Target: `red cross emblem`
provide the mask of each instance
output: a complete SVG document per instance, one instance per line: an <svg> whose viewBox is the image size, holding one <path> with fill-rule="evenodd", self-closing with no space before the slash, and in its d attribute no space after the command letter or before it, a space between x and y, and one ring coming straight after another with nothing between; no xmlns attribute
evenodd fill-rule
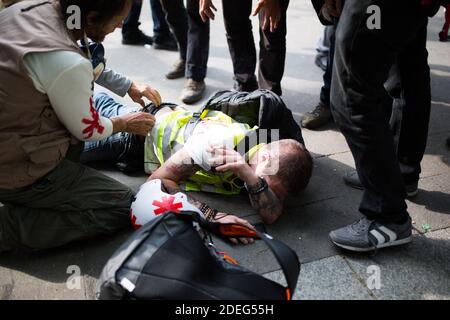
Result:
<svg viewBox="0 0 450 320"><path fill-rule="evenodd" d="M91 138L95 129L100 134L102 134L105 128L104 127L100 125L100 117L98 113L93 106L93 100L91 96L90 98L90 113L92 117L92 119L88 119L84 118L82 119L82 123L87 125L87 127L83 130L83 134L86 134L85 139Z"/></svg>
<svg viewBox="0 0 450 320"><path fill-rule="evenodd" d="M174 203L176 197L172 196L166 196L162 197L161 201L154 200L152 204L153 205L159 208L155 210L154 211L155 215L159 215L170 211L172 212L179 213L179 208L180 210L183 206L184 205L180 202L178 203Z"/></svg>
<svg viewBox="0 0 450 320"><path fill-rule="evenodd" d="M132 227L136 230L143 226L136 223L137 218L133 213L131 208L130 210L130 214L132 225Z"/></svg>

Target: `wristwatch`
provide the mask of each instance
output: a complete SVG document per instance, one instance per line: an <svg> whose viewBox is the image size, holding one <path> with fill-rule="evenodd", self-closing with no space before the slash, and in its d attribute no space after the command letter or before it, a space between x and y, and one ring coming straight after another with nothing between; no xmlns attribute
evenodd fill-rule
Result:
<svg viewBox="0 0 450 320"><path fill-rule="evenodd" d="M266 181L263 177L259 177L259 183L255 185L251 186L247 185L247 183L244 184L249 194L251 194L255 195L260 193L268 189L268 185Z"/></svg>

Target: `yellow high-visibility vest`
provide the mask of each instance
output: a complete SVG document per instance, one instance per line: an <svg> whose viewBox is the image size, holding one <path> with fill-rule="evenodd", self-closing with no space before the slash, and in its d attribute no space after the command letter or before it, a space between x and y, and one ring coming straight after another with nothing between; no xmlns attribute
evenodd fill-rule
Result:
<svg viewBox="0 0 450 320"><path fill-rule="evenodd" d="M152 165L163 165L172 155L183 147L185 143L185 129L188 122L193 117L193 113L189 111L179 110L166 115L153 129L151 136L147 137L145 144L145 166L147 172L152 171ZM212 173L201 169L187 180L181 183L182 190L187 191L202 191L228 195L239 194L244 187L243 182L230 172L220 173ZM234 147L251 131L258 129L256 126L252 128L246 124L237 122L223 112L205 109L200 116L201 121L212 121L219 122L227 127L234 137ZM250 149L247 154L250 159L263 144L260 144Z"/></svg>

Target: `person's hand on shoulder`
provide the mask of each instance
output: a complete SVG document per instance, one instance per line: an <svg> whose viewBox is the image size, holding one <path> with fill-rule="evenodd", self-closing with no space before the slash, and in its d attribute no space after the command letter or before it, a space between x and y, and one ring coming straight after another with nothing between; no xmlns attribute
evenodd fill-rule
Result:
<svg viewBox="0 0 450 320"><path fill-rule="evenodd" d="M140 104L143 107L145 107L145 102L143 99L144 97L151 101L152 101L155 106L159 106L161 103L161 97L158 91L151 87L151 86L134 82L133 82L129 90L128 89L128 94L133 101Z"/></svg>

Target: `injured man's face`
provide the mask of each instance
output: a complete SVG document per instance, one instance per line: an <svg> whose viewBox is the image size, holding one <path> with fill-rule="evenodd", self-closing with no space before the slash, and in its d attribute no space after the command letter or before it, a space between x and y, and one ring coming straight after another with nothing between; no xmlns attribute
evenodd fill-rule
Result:
<svg viewBox="0 0 450 320"><path fill-rule="evenodd" d="M250 162L250 166L255 169L255 174L265 178L270 188L282 203L288 195L296 194L307 186L311 177L312 171L312 160L311 156L304 146L295 140L291 139L284 139L266 145L257 152Z"/></svg>

